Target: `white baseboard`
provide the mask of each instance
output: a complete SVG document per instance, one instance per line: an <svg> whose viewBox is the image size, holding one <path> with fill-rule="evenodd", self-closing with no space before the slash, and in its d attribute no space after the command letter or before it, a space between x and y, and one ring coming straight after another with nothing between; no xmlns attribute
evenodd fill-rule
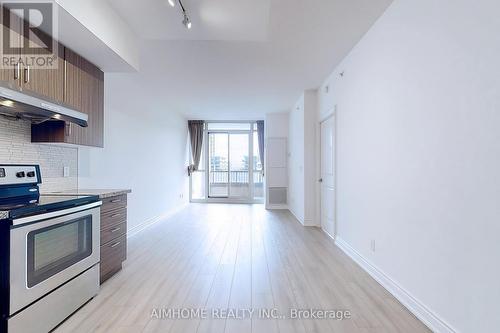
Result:
<svg viewBox="0 0 500 333"><path fill-rule="evenodd" d="M287 205L275 204L267 204L265 208L269 210L287 210L288 208L288 206Z"/></svg>
<svg viewBox="0 0 500 333"><path fill-rule="evenodd" d="M187 206L187 203L182 205L164 213L146 220L143 222L133 227L127 231L127 238L133 237L143 231L147 228L155 224L156 223L169 218L170 217L174 215L183 209Z"/></svg>
<svg viewBox="0 0 500 333"><path fill-rule="evenodd" d="M314 219L306 219L305 217L303 225L307 227L320 227L315 223Z"/></svg>
<svg viewBox="0 0 500 333"><path fill-rule="evenodd" d="M397 299L411 312L419 319L430 329L434 332L439 333L456 333L456 330L454 329L436 314L429 309L422 303L414 297L400 285L388 276L381 270L366 259L346 242L337 236L335 242L335 243L340 249L357 263L371 276Z"/></svg>
<svg viewBox="0 0 500 333"><path fill-rule="evenodd" d="M306 227L317 227L319 226L315 224L313 219L306 219L304 218L303 220L298 217L294 211L290 208L288 208L289 211L297 221L299 221L301 224L302 225Z"/></svg>
<svg viewBox="0 0 500 333"><path fill-rule="evenodd" d="M298 217L294 211L294 210L289 207L288 210L292 215L301 225L305 226L304 221Z"/></svg>
<svg viewBox="0 0 500 333"><path fill-rule="evenodd" d="M336 239L335 235L332 235L326 231L326 230L321 227L320 226L321 231L330 238L334 241L336 240Z"/></svg>

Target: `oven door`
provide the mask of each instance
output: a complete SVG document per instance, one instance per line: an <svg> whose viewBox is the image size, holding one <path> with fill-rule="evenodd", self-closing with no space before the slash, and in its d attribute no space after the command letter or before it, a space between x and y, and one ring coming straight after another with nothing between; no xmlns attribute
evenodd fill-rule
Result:
<svg viewBox="0 0 500 333"><path fill-rule="evenodd" d="M55 289L99 262L100 254L100 202L87 205L30 217L14 220L11 232L10 257L10 311L11 315Z"/></svg>

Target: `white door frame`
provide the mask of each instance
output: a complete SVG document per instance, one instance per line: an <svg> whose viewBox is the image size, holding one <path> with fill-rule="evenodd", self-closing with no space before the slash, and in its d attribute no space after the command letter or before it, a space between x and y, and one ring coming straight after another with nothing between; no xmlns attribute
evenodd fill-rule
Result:
<svg viewBox="0 0 500 333"><path fill-rule="evenodd" d="M334 109L326 115L320 118L317 124L316 138L317 144L316 143L317 151L316 158L317 166L316 171L317 175L317 179L316 194L318 198L316 208L316 216L319 223L319 227L326 235L334 240L337 236L338 232L337 223L337 198L338 194L337 187L337 140L338 136L337 131L337 125L338 121L337 114L337 105L335 105ZM331 235L323 229L322 225L321 202L322 201L321 184L319 180L321 177L321 127L322 123L328 120L333 117L335 117L334 122L334 153L333 157L334 169L333 179L335 195L334 196L334 233L335 234Z"/></svg>
<svg viewBox="0 0 500 333"><path fill-rule="evenodd" d="M233 121L224 121L205 121L205 126L203 136L204 147L205 177L204 181L205 183L205 199L192 199L192 178L189 176L189 196L190 202L195 203L262 203L265 201L261 198L257 199L254 198L254 180L253 159L253 155L254 125L257 120L244 121L246 120ZM228 133L228 145L230 145L230 134L233 133L248 134L249 138L249 197L243 197L239 198L235 197L230 197L230 184L228 191L228 197L215 197L209 198L208 194L209 190L209 148L208 141L209 133ZM208 123L250 123L250 130L208 130ZM230 155L230 147L228 147L228 155ZM228 168L230 172L230 162Z"/></svg>

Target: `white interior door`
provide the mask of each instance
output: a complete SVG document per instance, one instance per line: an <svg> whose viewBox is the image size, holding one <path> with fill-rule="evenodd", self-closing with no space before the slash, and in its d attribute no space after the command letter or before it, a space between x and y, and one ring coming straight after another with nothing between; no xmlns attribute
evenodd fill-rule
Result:
<svg viewBox="0 0 500 333"><path fill-rule="evenodd" d="M335 237L335 172L335 117L333 116L321 123L321 172L320 180L321 194L321 228L331 236Z"/></svg>

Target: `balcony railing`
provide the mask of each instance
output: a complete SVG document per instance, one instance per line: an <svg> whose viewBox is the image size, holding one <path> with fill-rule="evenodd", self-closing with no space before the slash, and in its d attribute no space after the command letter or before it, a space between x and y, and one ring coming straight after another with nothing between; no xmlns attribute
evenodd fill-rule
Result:
<svg viewBox="0 0 500 333"><path fill-rule="evenodd" d="M231 184L249 184L249 171L230 171L232 172L224 171L210 171L209 178L209 182L212 184L227 184L230 176L230 180ZM263 178L262 171L258 170L253 171L254 184L263 184Z"/></svg>

